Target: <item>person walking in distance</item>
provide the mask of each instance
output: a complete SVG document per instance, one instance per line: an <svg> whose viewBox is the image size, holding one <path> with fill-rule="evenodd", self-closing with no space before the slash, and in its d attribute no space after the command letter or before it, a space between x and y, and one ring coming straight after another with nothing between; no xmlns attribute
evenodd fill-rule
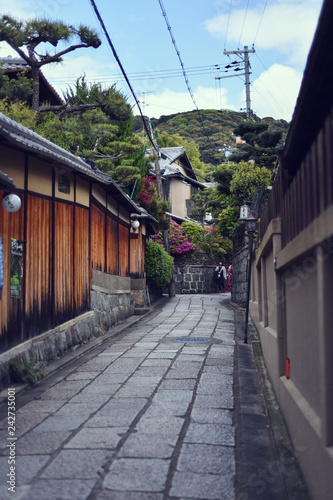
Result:
<svg viewBox="0 0 333 500"><path fill-rule="evenodd" d="M226 273L226 269L221 260L218 265L215 269L214 276L214 280L217 284L219 289L219 293L225 293L225 280L227 277Z"/></svg>

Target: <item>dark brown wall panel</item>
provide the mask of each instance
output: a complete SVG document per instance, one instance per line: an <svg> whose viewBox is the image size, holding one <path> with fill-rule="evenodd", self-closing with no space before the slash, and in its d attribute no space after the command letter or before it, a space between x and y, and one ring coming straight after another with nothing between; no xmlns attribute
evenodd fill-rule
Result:
<svg viewBox="0 0 333 500"><path fill-rule="evenodd" d="M92 204L91 209L91 256L92 268L105 272L105 215L99 208Z"/></svg>

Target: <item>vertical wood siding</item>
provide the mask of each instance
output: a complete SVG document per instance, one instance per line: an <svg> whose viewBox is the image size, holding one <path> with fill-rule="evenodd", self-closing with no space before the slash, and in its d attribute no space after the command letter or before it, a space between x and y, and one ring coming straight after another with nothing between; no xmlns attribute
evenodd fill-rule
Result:
<svg viewBox="0 0 333 500"><path fill-rule="evenodd" d="M26 214L23 194L19 193L22 200L22 208L16 213L10 214L4 210L0 210L0 234L3 238L5 271L3 291L0 303L0 351L2 352L57 325L86 311L90 308L91 271L89 249L89 209L63 202L28 194L26 201ZM21 299L10 299L10 238L15 238L25 242L24 247L23 293ZM26 224L24 231L24 220Z"/></svg>
<svg viewBox="0 0 333 500"><path fill-rule="evenodd" d="M52 224L52 201L48 199L39 198L35 196L27 195L26 236L24 273L25 309L25 337L29 338L52 327L52 234L51 230Z"/></svg>
<svg viewBox="0 0 333 500"><path fill-rule="evenodd" d="M92 268L98 270L105 272L105 215L99 208L92 204L91 209L91 252Z"/></svg>
<svg viewBox="0 0 333 500"><path fill-rule="evenodd" d="M76 206L75 209L75 217L74 252L74 311L77 315L89 309L90 307L90 296L91 270L89 251L89 210L85 208Z"/></svg>
<svg viewBox="0 0 333 500"><path fill-rule="evenodd" d="M119 276L129 276L129 228L119 223L119 249L122 249L119 253Z"/></svg>
<svg viewBox="0 0 333 500"><path fill-rule="evenodd" d="M21 197L22 203L21 209L15 213L9 213L1 208L0 213L0 235L3 239L4 257L4 283L2 293L2 298L0 301L0 324L1 328L0 345L0 352L3 352L22 341L21 330L21 322L23 303L23 299L10 299L10 260L11 238L13 238L24 241L24 197L21 193L17 193ZM0 200L5 192L0 190Z"/></svg>
<svg viewBox="0 0 333 500"><path fill-rule="evenodd" d="M117 275L119 271L119 261L118 238L118 225L116 221L109 216L107 216L107 229L106 262L106 273Z"/></svg>
<svg viewBox="0 0 333 500"><path fill-rule="evenodd" d="M55 202L54 231L54 260L53 264L54 268L54 316L58 318L59 323L71 318L72 317L74 293L73 278L73 213L74 209L73 205L59 202Z"/></svg>
<svg viewBox="0 0 333 500"><path fill-rule="evenodd" d="M10 214L4 210L0 210L0 235L3 239L5 275L2 296L0 303L0 353L58 325L90 309L91 277L92 268L115 275L130 276L130 236L129 225L119 222L102 208L92 204L90 208L44 196L18 193L22 200L22 208L16 213ZM10 299L10 247L11 237L24 242L24 262L23 291L21 299ZM143 266L144 255L144 247L137 249L139 268Z"/></svg>

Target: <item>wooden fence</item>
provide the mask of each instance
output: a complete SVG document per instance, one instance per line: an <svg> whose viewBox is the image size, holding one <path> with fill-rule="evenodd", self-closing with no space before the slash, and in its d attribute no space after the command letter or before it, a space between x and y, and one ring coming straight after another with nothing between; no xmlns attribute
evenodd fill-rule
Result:
<svg viewBox="0 0 333 500"><path fill-rule="evenodd" d="M329 207L333 204L333 172L332 168L333 160L333 118L331 113L327 118L322 129L311 146L308 153L292 179L288 178L288 172L281 167L278 172L268 201L260 223L260 237L264 236L270 221L274 218L281 217L282 245L284 247L307 227Z"/></svg>

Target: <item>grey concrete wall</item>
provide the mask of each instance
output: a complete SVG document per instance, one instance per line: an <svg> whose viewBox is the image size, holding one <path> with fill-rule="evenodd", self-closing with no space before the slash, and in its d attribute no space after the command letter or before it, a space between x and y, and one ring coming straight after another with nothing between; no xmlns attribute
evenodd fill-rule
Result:
<svg viewBox="0 0 333 500"><path fill-rule="evenodd" d="M250 314L259 334L266 367L279 405L297 453L297 457L313 500L331 500L333 485L333 456L331 452L333 444L333 367L332 361L333 351L332 281L333 267L333 226L328 221L333 221L333 206L329 209L283 248L281 242L281 225L279 219L273 219L268 227L252 262L252 278L256 284L255 289L256 293L250 296ZM290 372L287 378L286 365L287 358L290 364Z"/></svg>

